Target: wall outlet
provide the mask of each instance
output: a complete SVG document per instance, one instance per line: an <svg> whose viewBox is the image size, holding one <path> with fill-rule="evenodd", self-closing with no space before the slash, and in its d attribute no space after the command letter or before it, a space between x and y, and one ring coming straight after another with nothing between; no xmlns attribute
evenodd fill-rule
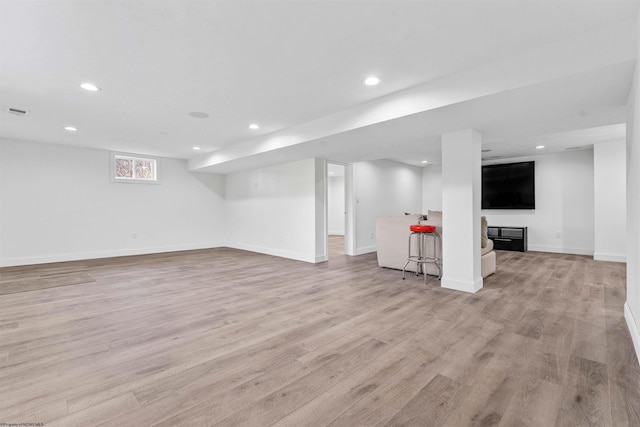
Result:
<svg viewBox="0 0 640 427"><path fill-rule="evenodd" d="M559 231L557 231L555 235L556 238L562 238L562 233Z"/></svg>
<svg viewBox="0 0 640 427"><path fill-rule="evenodd" d="M369 234L369 238L372 239L374 239L374 232L370 232Z"/></svg>
<svg viewBox="0 0 640 427"><path fill-rule="evenodd" d="M131 236L132 239L136 239L138 238L138 234L136 233L132 233Z"/></svg>

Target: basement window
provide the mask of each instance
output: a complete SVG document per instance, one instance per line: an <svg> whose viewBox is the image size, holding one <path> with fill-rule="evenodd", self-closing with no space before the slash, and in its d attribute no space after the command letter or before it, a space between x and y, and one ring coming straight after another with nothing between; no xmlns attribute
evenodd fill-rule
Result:
<svg viewBox="0 0 640 427"><path fill-rule="evenodd" d="M112 153L111 164L111 182L138 183L159 183L158 176L158 171L159 159L151 157L143 157L122 153Z"/></svg>

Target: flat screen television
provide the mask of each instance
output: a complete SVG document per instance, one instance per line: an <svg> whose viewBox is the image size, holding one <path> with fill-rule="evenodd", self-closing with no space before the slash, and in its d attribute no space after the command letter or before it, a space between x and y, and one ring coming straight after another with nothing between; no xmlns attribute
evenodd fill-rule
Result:
<svg viewBox="0 0 640 427"><path fill-rule="evenodd" d="M482 209L535 209L535 161L526 162L492 165L482 166Z"/></svg>

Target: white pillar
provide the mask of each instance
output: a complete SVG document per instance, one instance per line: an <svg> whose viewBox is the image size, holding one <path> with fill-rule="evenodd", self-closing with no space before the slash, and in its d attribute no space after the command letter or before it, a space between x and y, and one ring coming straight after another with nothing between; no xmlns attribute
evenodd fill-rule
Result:
<svg viewBox="0 0 640 427"><path fill-rule="evenodd" d="M481 186L481 134L473 128L442 134L442 166L443 262L443 274L441 287L474 293L481 289L483 285L480 257L480 208Z"/></svg>

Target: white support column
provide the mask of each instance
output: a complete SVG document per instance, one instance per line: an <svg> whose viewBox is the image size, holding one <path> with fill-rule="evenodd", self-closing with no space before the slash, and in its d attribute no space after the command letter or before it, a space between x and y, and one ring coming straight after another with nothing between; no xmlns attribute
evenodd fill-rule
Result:
<svg viewBox="0 0 640 427"><path fill-rule="evenodd" d="M461 291L475 293L483 287L480 257L480 215L481 179L481 134L472 128L448 133L442 135L442 166L443 258L443 276L441 280L442 287Z"/></svg>

